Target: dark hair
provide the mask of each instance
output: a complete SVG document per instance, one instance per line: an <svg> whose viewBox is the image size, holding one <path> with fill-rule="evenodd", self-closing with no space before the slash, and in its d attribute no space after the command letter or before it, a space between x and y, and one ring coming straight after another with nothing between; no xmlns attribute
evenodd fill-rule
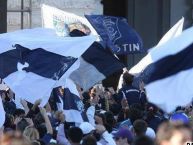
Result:
<svg viewBox="0 0 193 145"><path fill-rule="evenodd" d="M135 77L127 72L126 71L123 75L123 79L126 85L132 85L133 79Z"/></svg>
<svg viewBox="0 0 193 145"><path fill-rule="evenodd" d="M112 130L116 122L116 120L115 120L112 112L108 111L109 112L105 112L105 115L104 113L106 122L105 126L107 130L109 133L113 131Z"/></svg>
<svg viewBox="0 0 193 145"><path fill-rule="evenodd" d="M150 138L144 135L139 137L138 137L134 140L133 145L155 145L154 141Z"/></svg>
<svg viewBox="0 0 193 145"><path fill-rule="evenodd" d="M90 96L88 92L85 92L82 94L83 98L83 103L86 111L90 106Z"/></svg>
<svg viewBox="0 0 193 145"><path fill-rule="evenodd" d="M97 145L97 143L96 139L92 136L87 136L83 138L82 145Z"/></svg>
<svg viewBox="0 0 193 145"><path fill-rule="evenodd" d="M47 132L47 131L46 127L44 123L41 124L37 125L36 126L37 131L38 130L40 138L44 138L43 137Z"/></svg>
<svg viewBox="0 0 193 145"><path fill-rule="evenodd" d="M69 34L70 36L71 37L78 37L85 36L87 35L83 32L77 29L72 30Z"/></svg>
<svg viewBox="0 0 193 145"><path fill-rule="evenodd" d="M77 127L71 127L68 131L68 138L69 138L71 142L76 143L80 143L80 141L81 141L83 137L83 133L81 129Z"/></svg>
<svg viewBox="0 0 193 145"><path fill-rule="evenodd" d="M39 113L35 115L34 119L33 119L35 127L45 122L43 117L41 113L39 111Z"/></svg>
<svg viewBox="0 0 193 145"><path fill-rule="evenodd" d="M13 123L14 117L12 115L8 114L7 115L6 113L5 118L4 128L8 128L15 129L14 122Z"/></svg>
<svg viewBox="0 0 193 145"><path fill-rule="evenodd" d="M132 124L133 124L134 121L138 119L142 119L143 117L143 111L133 107L130 107L129 112L129 117Z"/></svg>
<svg viewBox="0 0 193 145"><path fill-rule="evenodd" d="M20 121L16 124L16 129L22 133L23 133L23 132L28 125L29 127L29 123L25 120L27 119L22 118L24 119L20 119L22 120Z"/></svg>
<svg viewBox="0 0 193 145"><path fill-rule="evenodd" d="M23 116L25 115L25 111L22 109L19 108L15 110L14 113L14 117L18 117Z"/></svg>
<svg viewBox="0 0 193 145"><path fill-rule="evenodd" d="M139 110L143 111L144 109L142 105L138 103L132 103L134 104L130 105L130 108L135 108Z"/></svg>
<svg viewBox="0 0 193 145"><path fill-rule="evenodd" d="M137 136L145 135L147 128L147 123L143 120L137 120L133 123L133 127L135 132Z"/></svg>
<svg viewBox="0 0 193 145"><path fill-rule="evenodd" d="M122 110L121 108L117 118L117 122L121 122L127 120L129 117L129 108L123 108Z"/></svg>
<svg viewBox="0 0 193 145"><path fill-rule="evenodd" d="M109 112L105 112L104 116L105 115L106 122L111 125L114 125L115 124L115 120L112 112L108 111Z"/></svg>
<svg viewBox="0 0 193 145"><path fill-rule="evenodd" d="M110 105L109 111L110 110L114 115L114 116L118 115L121 109L121 105L119 104L114 104Z"/></svg>

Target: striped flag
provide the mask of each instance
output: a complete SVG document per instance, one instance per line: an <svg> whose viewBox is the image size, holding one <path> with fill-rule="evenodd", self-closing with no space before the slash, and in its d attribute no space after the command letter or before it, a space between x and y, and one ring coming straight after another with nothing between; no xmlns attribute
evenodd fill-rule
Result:
<svg viewBox="0 0 193 145"><path fill-rule="evenodd" d="M120 70L125 67L122 63L120 63L118 59L112 54L104 49L101 44L100 44L96 42L92 44L84 54L80 57L78 61L79 65L78 69L74 70L69 76L69 78L75 82L75 84L77 84L86 91L96 84L104 79L108 76Z"/></svg>
<svg viewBox="0 0 193 145"><path fill-rule="evenodd" d="M149 71L149 76L145 83L147 83L145 87L147 92L147 96L150 102L156 104L165 111L170 112L174 110L178 106L182 106L186 105L192 101L193 93L193 88L192 90L193 82L193 60L192 62L193 54L193 36L192 38L193 31L193 27L183 31L181 35L167 42L160 46L156 49L153 48L149 54L151 58L154 63L151 64L151 71Z"/></svg>
<svg viewBox="0 0 193 145"><path fill-rule="evenodd" d="M176 37L180 35L182 33L184 21L184 18L181 19L166 33L159 42L156 47L152 48L154 49L158 49L159 48L160 50L160 47L157 47L163 44L171 39ZM129 70L129 73L135 75L135 76L139 76L147 66L151 63L152 63L152 60L150 54L148 53L145 57L141 58L143 59L141 60L134 66ZM150 52L152 49L149 50L149 51Z"/></svg>
<svg viewBox="0 0 193 145"><path fill-rule="evenodd" d="M47 102L50 94L53 88L58 81L72 65L76 60L77 58L81 56L96 39L94 36L89 36L72 38L68 37L64 38L57 36L54 31L50 29L36 28L37 29L22 30L14 32L2 34L0 36L0 76L3 80L15 93L17 97L25 99L32 103L36 100L41 98L44 106Z"/></svg>
<svg viewBox="0 0 193 145"><path fill-rule="evenodd" d="M69 122L71 122L82 123L83 121L82 115L81 115L84 109L84 105L81 99L80 98L80 97L75 84L74 84L72 80L68 79L67 78L65 84L64 88L63 105L64 112L66 121Z"/></svg>

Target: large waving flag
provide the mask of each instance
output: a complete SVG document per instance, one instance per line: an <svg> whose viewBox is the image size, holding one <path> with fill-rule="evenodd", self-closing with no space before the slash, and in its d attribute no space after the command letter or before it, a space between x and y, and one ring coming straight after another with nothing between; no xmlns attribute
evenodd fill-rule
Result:
<svg viewBox="0 0 193 145"><path fill-rule="evenodd" d="M192 101L193 95L193 88L192 90L193 82L193 60L192 62L193 54L193 36L192 38L193 31L193 27L183 31L181 35L167 42L160 46L156 49L152 49L149 54L151 58L154 63L151 64L151 71L149 71L149 76L146 82L146 86L147 96L150 102L156 104L165 111L170 112L174 110L178 106L182 106L186 105Z"/></svg>
<svg viewBox="0 0 193 145"><path fill-rule="evenodd" d="M54 30L48 29L39 28L35 29L23 30L9 33L1 34L0 37L0 76L3 80L15 93L17 97L25 99L33 104L35 100L42 98L44 106L47 102L50 94L53 88L57 82L73 64L77 58L81 56L96 39L94 36L90 36L71 38L65 38L59 37L55 34Z"/></svg>
<svg viewBox="0 0 193 145"><path fill-rule="evenodd" d="M78 59L79 65L77 65L78 67L78 69L74 70L69 76L70 80L71 79L82 88L85 90L87 90L96 84L104 79L108 76L124 68L124 65L121 63L119 61L116 57L109 52L104 49L99 43L95 42L96 43L93 43L83 55Z"/></svg>
<svg viewBox="0 0 193 145"><path fill-rule="evenodd" d="M184 21L184 17L182 17L168 32L164 35L157 45L158 46L162 45L163 44L169 40L180 35L182 33Z"/></svg>
<svg viewBox="0 0 193 145"><path fill-rule="evenodd" d="M108 48L110 48L113 53L118 54L125 54L142 53L146 51L144 50L142 40L138 33L132 28L129 26L126 19L121 17L108 16L98 15L87 15L85 16L95 29L97 32L101 37L103 42L107 47Z"/></svg>
<svg viewBox="0 0 193 145"><path fill-rule="evenodd" d="M157 49L159 48L160 50L160 47L157 47L163 44L171 39L176 37L180 35L182 33L184 21L184 18L181 19L166 33L159 42L157 46L152 49ZM139 61L136 65L129 70L129 73L137 76L141 73L142 73L144 69L151 63L152 63L152 60L150 54L149 56L149 52L144 58L143 56L143 59ZM151 48L150 51L152 50ZM172 49L171 47L170 49ZM140 74L142 75L144 74Z"/></svg>

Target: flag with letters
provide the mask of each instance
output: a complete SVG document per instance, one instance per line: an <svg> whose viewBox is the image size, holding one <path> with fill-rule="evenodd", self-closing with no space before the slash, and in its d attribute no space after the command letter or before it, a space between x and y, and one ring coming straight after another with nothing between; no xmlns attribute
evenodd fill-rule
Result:
<svg viewBox="0 0 193 145"><path fill-rule="evenodd" d="M127 54L144 53L145 51L143 47L142 39L141 38L137 32L132 28L129 26L126 19L121 17L108 16L100 15L87 15L85 16L101 37L102 39L102 43L105 47L110 48L111 51L116 54L122 54L126 55Z"/></svg>
<svg viewBox="0 0 193 145"><path fill-rule="evenodd" d="M80 63L76 66L78 66L78 68L72 72L69 76L70 79L72 80L82 88L86 91L87 90L94 86L97 83L103 80L110 75L118 71L122 70L125 66L111 53L103 48L101 44L97 42L94 42L78 60L76 63Z"/></svg>

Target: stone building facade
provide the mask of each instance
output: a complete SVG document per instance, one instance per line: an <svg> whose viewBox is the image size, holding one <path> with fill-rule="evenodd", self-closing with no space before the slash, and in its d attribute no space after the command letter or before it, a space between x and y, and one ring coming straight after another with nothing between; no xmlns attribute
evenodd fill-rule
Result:
<svg viewBox="0 0 193 145"><path fill-rule="evenodd" d="M103 5L101 4L101 0L23 0L24 2L24 9L27 10L31 10L31 14L27 12L24 12L23 16L23 20L24 28L37 27L41 27L41 8L40 8L42 4L45 4L56 7L65 11L74 13L78 15L82 16L85 14L103 14ZM21 28L21 12L10 12L10 10L20 10L21 8L21 0L6 0L8 1L7 6L8 11L7 16L7 30L9 31L13 31Z"/></svg>

